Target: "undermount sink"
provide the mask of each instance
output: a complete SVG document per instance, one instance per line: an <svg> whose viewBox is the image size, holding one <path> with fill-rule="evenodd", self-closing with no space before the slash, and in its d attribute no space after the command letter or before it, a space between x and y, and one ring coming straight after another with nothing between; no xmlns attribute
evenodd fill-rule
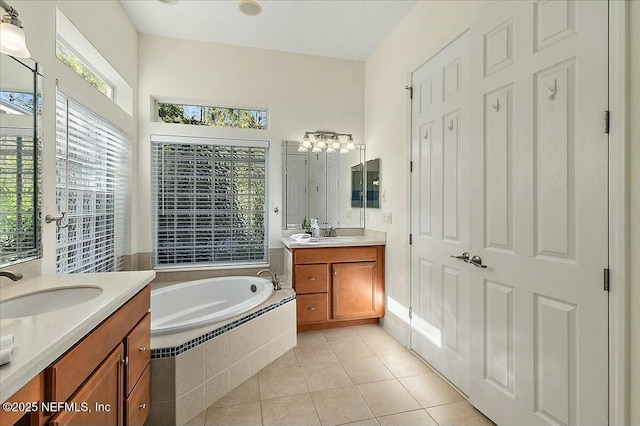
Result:
<svg viewBox="0 0 640 426"><path fill-rule="evenodd" d="M59 310L81 304L90 300L100 295L103 291L100 287L80 286L73 287L55 288L35 292L16 297L0 302L0 319L9 319L37 315Z"/></svg>
<svg viewBox="0 0 640 426"><path fill-rule="evenodd" d="M320 239L319 237L319 242L330 242L339 243L350 242L355 240L355 238L351 237L321 237Z"/></svg>

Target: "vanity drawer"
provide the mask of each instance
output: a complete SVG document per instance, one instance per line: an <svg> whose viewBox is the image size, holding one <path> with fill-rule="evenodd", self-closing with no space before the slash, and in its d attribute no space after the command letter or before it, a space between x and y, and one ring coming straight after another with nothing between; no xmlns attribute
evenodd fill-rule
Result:
<svg viewBox="0 0 640 426"><path fill-rule="evenodd" d="M148 415L150 408L150 366L147 367L142 374L142 376L135 386L129 397L126 399L125 408L125 415L126 419L125 424L129 426L143 425Z"/></svg>
<svg viewBox="0 0 640 426"><path fill-rule="evenodd" d="M127 362L126 375L126 396L131 393L138 380L150 361L150 313L147 313L126 338L126 357Z"/></svg>
<svg viewBox="0 0 640 426"><path fill-rule="evenodd" d="M295 265L294 280L295 289L297 294L324 293L328 290L328 264L314 264L312 265Z"/></svg>
<svg viewBox="0 0 640 426"><path fill-rule="evenodd" d="M322 293L318 294L301 295L296 297L297 315L297 324L321 321L325 321L329 319L328 304L328 293Z"/></svg>

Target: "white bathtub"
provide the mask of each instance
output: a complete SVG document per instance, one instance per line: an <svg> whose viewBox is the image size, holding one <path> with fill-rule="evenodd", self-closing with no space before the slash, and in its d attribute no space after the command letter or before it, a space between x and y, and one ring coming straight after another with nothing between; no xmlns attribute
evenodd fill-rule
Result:
<svg viewBox="0 0 640 426"><path fill-rule="evenodd" d="M236 316L257 306L269 298L274 291L272 282L264 278L245 276L233 276L192 281L151 291L151 336L156 336L189 330L197 328Z"/></svg>

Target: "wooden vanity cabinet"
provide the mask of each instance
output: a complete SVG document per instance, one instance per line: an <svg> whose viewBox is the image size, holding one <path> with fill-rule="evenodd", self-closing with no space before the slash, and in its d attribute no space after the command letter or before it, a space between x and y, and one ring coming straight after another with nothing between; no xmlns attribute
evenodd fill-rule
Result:
<svg viewBox="0 0 640 426"><path fill-rule="evenodd" d="M373 246L305 248L290 248L292 264L292 283L297 295L297 322L299 331L338 327L378 322L379 317L384 316L384 246Z"/></svg>
<svg viewBox="0 0 640 426"><path fill-rule="evenodd" d="M0 425L49 425L53 426L74 425L128 426L133 425L143 425L149 412L150 403L150 289L148 285L132 298L31 381L6 401L13 402L38 402L43 409L28 415L14 413L10 416L5 415L0 418Z"/></svg>

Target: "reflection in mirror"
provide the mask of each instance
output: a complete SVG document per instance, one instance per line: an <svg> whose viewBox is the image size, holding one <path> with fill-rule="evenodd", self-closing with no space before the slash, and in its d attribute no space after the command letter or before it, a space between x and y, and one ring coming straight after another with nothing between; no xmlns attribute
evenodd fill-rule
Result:
<svg viewBox="0 0 640 426"><path fill-rule="evenodd" d="M378 158L366 162L365 166L366 172L366 208L380 208L379 192L380 184L380 159Z"/></svg>
<svg viewBox="0 0 640 426"><path fill-rule="evenodd" d="M40 123L42 111L41 90L42 75L38 64L29 59L16 59L4 54L0 56L0 267L41 257L39 180L40 172Z"/></svg>
<svg viewBox="0 0 640 426"><path fill-rule="evenodd" d="M361 186L364 179L362 172L365 155L365 145L356 145L356 149L346 154L321 152L298 152L299 142L285 142L283 165L283 190L284 200L283 229L302 229L303 219L319 218L320 228L364 228L364 218L363 198L358 197L354 202L354 194L358 191L362 192Z"/></svg>

